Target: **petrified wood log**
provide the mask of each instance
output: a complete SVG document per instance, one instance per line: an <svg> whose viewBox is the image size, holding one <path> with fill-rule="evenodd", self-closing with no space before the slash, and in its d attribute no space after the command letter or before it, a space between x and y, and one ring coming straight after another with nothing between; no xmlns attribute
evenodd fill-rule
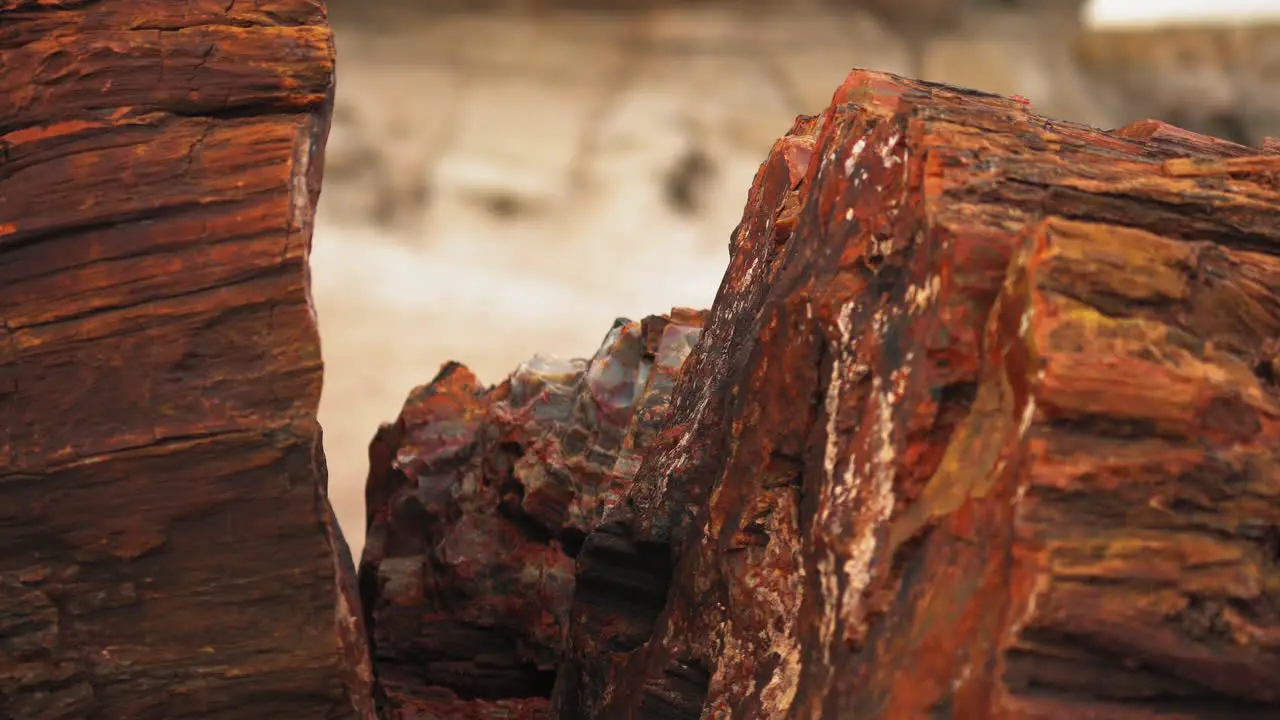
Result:
<svg viewBox="0 0 1280 720"><path fill-rule="evenodd" d="M855 71L821 117L800 119L757 174L720 293L674 393L669 417L628 490L583 543L567 653L553 698L553 718L1275 717L1280 711L1280 491L1275 354L1280 347L1279 158L1147 121L1111 134L1034 116L1024 102ZM624 602L636 567L659 553L675 567L663 602ZM581 578L605 579L588 594Z"/></svg>
<svg viewBox="0 0 1280 720"><path fill-rule="evenodd" d="M322 380L318 340L308 295L306 265L333 92L334 44L319 0L262 0L258 2L37 2L0 0L0 718L372 718L371 673L348 552L330 511L316 410Z"/></svg>
<svg viewBox="0 0 1280 720"><path fill-rule="evenodd" d="M465 369L453 365L411 396L397 424L383 428L371 449L370 532L361 578L385 705L396 718L1158 718L1276 717L1280 712L1280 412L1276 382L1280 344L1280 157L1146 120L1110 133L1034 116L1024 102L857 70L822 116L800 118L755 177L716 304L703 320L654 318L617 327L592 362L528 363L497 389L483 390ZM666 351L654 328L679 335L679 352Z"/></svg>
<svg viewBox="0 0 1280 720"><path fill-rule="evenodd" d="M545 718L562 651L575 584L573 559L597 519L624 496L645 449L655 436L678 372L701 328L701 313L678 310L669 315L616 324L593 359L568 361L534 357L500 385L485 390L465 367L450 363L431 383L412 392L396 424L383 427L373 445L367 495L369 532L359 572L386 719ZM662 602L664 591L657 581L671 569L661 564L628 592L648 602Z"/></svg>

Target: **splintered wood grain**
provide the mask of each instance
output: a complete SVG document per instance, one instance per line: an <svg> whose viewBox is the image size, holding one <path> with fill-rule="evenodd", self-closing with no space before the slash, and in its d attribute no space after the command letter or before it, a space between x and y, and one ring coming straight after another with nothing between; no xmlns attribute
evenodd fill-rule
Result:
<svg viewBox="0 0 1280 720"><path fill-rule="evenodd" d="M558 680L552 708L573 717L858 718L1270 718L1278 713L1280 575L1277 353L1280 349L1280 157L1147 121L1112 133L1035 116L1022 101L855 70L821 117L801 119L760 168L731 246L733 257L702 335L673 393L668 423L636 473L629 497L586 538L579 559L579 579L658 555L671 563L667 596L661 607L627 604L622 581L575 601L567 664Z"/></svg>
<svg viewBox="0 0 1280 720"><path fill-rule="evenodd" d="M333 41L319 2L8 2L0 4L0 716L30 718L307 718L372 717L369 668L349 557L326 500L324 462L316 416L322 365L305 270L333 89Z"/></svg>
<svg viewBox="0 0 1280 720"><path fill-rule="evenodd" d="M49 108L59 107L62 118L156 109L187 115L274 111L303 112L324 102L332 83L334 61L331 32L317 3L302 1L271 3L286 6L280 14L261 6L243 16L220 10L212 3L177 4L154 2L106 3L103 9L93 6L56 9L41 5L4 9L5 27L0 30L0 49L5 50L0 86L0 132L49 122Z"/></svg>
<svg viewBox="0 0 1280 720"><path fill-rule="evenodd" d="M1026 360L1004 372L1022 374L1035 408L1024 432L1024 458L1015 486L1023 495L1014 553L1038 578L1036 589L1020 601L1020 631L1006 655L1005 676L1013 692L1037 690L1016 702L1026 713L1043 701L1035 694L1053 686L1069 692L1085 689L1114 702L1146 698L1176 698L1235 717L1248 717L1280 702L1274 679L1280 671L1280 581L1275 532L1280 523L1280 486L1276 450L1280 445L1280 409L1268 374L1260 372L1249 346L1274 344L1280 336L1280 261L1273 256L1234 251L1206 243L1181 243L1150 234L1088 224L1048 221L1032 235L993 314L1019 323L991 329ZM1094 674L1081 679L1063 672L1063 658L1093 656Z"/></svg>
<svg viewBox="0 0 1280 720"><path fill-rule="evenodd" d="M1280 667L1274 607L1280 586L1270 529L1280 520L1280 490L1274 472L1276 400L1249 360L1241 340L1280 337L1280 315L1253 315L1248 298L1274 303L1280 263L1271 257L1170 240L1150 233L1106 225L1049 219L1028 234L986 325L983 372L969 416L955 429L941 463L913 503L889 523L889 551L921 575L903 582L876 648L882 664L871 670L885 717L909 717L941 702L965 717L1269 717L1278 698L1269 679Z"/></svg>

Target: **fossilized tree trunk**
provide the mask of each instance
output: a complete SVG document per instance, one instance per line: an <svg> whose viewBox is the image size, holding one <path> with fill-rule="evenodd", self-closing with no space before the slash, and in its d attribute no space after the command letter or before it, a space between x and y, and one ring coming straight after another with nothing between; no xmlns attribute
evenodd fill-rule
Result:
<svg viewBox="0 0 1280 720"><path fill-rule="evenodd" d="M555 708L565 717L1034 717L1265 717L1280 711L1280 575L1276 550L1280 507L1275 360L1280 332L1279 157L1144 122L1112 134L1036 117L1020 102L854 72L822 117L799 122L758 174L721 293L674 394L669 422L634 479L631 500L587 538L578 561L579 579L627 564L616 555L620 546L667 546L676 566L665 602L647 615L578 592L572 613L570 664L562 668Z"/></svg>
<svg viewBox="0 0 1280 720"><path fill-rule="evenodd" d="M322 380L318 340L308 295L306 264L333 91L334 44L319 0L266 0L258 2L36 2L0 1L0 716L18 718L371 718L370 673L347 552L328 505L316 409Z"/></svg>
<svg viewBox="0 0 1280 720"><path fill-rule="evenodd" d="M370 483L371 533L362 572L380 666L396 669L394 694L445 701L458 717L647 718L1027 718L1272 717L1280 712L1280 487L1277 356L1280 345L1280 157L1147 121L1110 133L1036 117L1023 102L859 71L851 75L822 116L800 119L762 165L731 243L732 263L691 355L673 368L670 404L623 381L613 397L659 409L636 454L607 451L586 464L558 450L566 441L590 450L598 431L537 431L536 422L568 418L573 393L524 367L506 387L483 394L461 368L451 368L411 398L399 423L379 434ZM491 535L550 569L511 584L513 556L498 549L467 553L449 539ZM536 683L485 686L483 668L494 659L544 672ZM499 652L445 638L480 625L506 639ZM563 636L559 665L534 661Z"/></svg>

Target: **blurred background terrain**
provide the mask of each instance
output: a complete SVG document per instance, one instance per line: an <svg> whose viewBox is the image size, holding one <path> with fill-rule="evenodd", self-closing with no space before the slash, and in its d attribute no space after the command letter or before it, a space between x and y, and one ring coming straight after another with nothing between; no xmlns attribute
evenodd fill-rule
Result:
<svg viewBox="0 0 1280 720"><path fill-rule="evenodd" d="M1251 145L1280 132L1280 0L1144 2L1134 0L842 0L776 1L434 0L328 1L338 45L338 88L312 259L313 285L327 370L321 407L333 505L358 560L364 537L363 498L368 442L379 423L393 420L408 390L431 379L443 361L458 359L491 384L536 352L583 357L593 351L615 317L663 312L675 305L709 307L727 261L727 245L757 166L797 113L818 113L851 67L863 66L1028 98L1040 114L1112 128L1149 116Z"/></svg>

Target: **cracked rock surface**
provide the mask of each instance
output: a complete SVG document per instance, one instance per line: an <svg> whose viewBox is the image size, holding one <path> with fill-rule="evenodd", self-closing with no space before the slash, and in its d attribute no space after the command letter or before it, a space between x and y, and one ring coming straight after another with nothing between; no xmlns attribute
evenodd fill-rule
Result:
<svg viewBox="0 0 1280 720"><path fill-rule="evenodd" d="M822 116L800 119L761 168L733 243L730 268L673 398L667 423L636 474L627 502L585 539L578 577L664 554L673 567L664 601L643 607L595 603L579 592L552 716L613 718L1022 717L1268 717L1278 712L1277 563L1272 534L1280 513L1276 466L1277 389L1271 368L1280 330L1276 156L1148 121L1110 133L1036 117L1024 102L855 70ZM618 544L649 550L619 559Z"/></svg>
<svg viewBox="0 0 1280 720"><path fill-rule="evenodd" d="M547 718L549 694L554 683L575 589L587 593L596 578L575 578L575 561L585 536L625 496L636 469L664 417L671 389L701 328L702 313L678 309L670 315L616 323L592 359L562 360L538 356L521 365L504 383L485 389L465 366L449 363L432 382L412 392L395 424L382 427L370 450L371 468L367 490L369 532L359 569L386 718ZM630 591L660 602L650 578L641 576Z"/></svg>
<svg viewBox="0 0 1280 720"><path fill-rule="evenodd" d="M610 453L609 428L527 430L541 421L560 429L590 395L597 423L611 415L606 397L637 397L622 371L613 391L590 390L593 364L525 364L498 390L481 390L463 368L449 365L375 441L369 489L372 529L362 575L382 682L390 704L440 703L414 717L681 718L975 717L1262 718L1280 711L1273 679L1280 670L1277 457L1279 305L1277 155L1150 121L1108 132L1036 116L1025 101L855 70L820 116L801 116L759 169L730 247L731 263L694 346L634 455ZM607 450L572 460L565 447ZM604 353L626 336L614 329Z"/></svg>
<svg viewBox="0 0 1280 720"><path fill-rule="evenodd" d="M322 364L306 269L332 100L334 49L322 2L295 0L192 2L7 2L0 5L0 626L0 717L33 720L93 718L373 718L372 679L352 563L328 500L318 412Z"/></svg>

